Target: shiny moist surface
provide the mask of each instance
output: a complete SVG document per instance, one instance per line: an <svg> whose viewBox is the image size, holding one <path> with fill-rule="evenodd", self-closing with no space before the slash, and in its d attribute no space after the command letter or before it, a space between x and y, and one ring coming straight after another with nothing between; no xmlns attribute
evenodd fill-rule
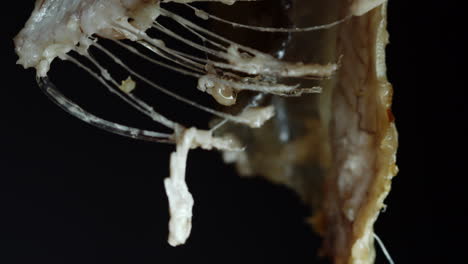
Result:
<svg viewBox="0 0 468 264"><path fill-rule="evenodd" d="M385 46L387 42L386 21L386 5L376 7L378 1L298 1L282 1L280 5L270 2L271 14L277 12L281 15L268 18L258 11L248 14L258 19L249 22L280 26L307 26L326 23L351 15L355 15L334 29L305 33L292 33L274 37L256 37L248 33L238 35L239 41L248 41L285 60L324 63L340 60L341 65L336 75L329 80L320 81L304 80L302 86L320 84L324 89L322 94L290 98L269 97L262 103L274 103L277 113L275 118L261 129L253 130L230 128L230 132L235 131L247 146L247 155L238 160L238 171L245 175L261 175L275 182L285 184L294 189L313 210L312 224L324 239L322 254L330 257L333 263L373 263L375 256L373 241L373 225L383 205L383 201L390 189L391 178L396 174L395 155L397 144L397 136L390 108L393 89L386 79L385 58Z"/></svg>

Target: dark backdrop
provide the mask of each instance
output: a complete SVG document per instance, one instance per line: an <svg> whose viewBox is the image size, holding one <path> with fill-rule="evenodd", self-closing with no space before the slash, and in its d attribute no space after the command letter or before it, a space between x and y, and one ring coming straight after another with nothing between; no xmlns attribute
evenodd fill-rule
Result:
<svg viewBox="0 0 468 264"><path fill-rule="evenodd" d="M293 193L283 187L270 184L260 179L240 179L230 166L223 165L217 153L196 150L190 153L187 178L189 187L195 199L193 232L186 246L173 248L166 244L168 211L162 180L168 175L168 156L174 146L141 142L103 132L68 115L49 101L36 86L33 71L15 65L16 58L11 40L22 27L31 12L34 1L6 1L2 7L2 78L0 140L0 263L180 263L184 261L214 263L270 263L278 261L285 263L312 263L319 242L303 221L308 212ZM433 1L394 1L389 3L389 27L391 43L388 47L388 76L395 89L393 108L400 136L398 159L400 172L393 182L392 191L386 201L389 209L380 215L376 230L397 263L451 263L463 251L465 228L463 215L467 208L465 200L466 146L466 64L465 15L461 8L447 2ZM55 76L69 92L82 88L86 97L94 94L94 87L79 85L82 78L73 66L57 63ZM378 249L378 263L386 263ZM103 114L113 111L111 101ZM96 103L97 99L83 104Z"/></svg>

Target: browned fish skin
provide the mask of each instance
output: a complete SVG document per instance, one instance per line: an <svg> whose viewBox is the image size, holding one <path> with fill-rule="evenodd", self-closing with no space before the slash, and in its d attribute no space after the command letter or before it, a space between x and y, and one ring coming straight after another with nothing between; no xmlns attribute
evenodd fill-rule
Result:
<svg viewBox="0 0 468 264"><path fill-rule="evenodd" d="M333 257L335 263L372 263L375 256L373 244L373 225L383 205L383 201L390 189L391 178L396 174L395 155L397 144L397 135L390 109L393 89L386 79L385 56L385 46L388 41L388 35L386 31L386 6L382 5L366 14L352 19L340 26L337 42L338 53L343 54L342 66L332 100L333 115L330 129L333 157L332 169L326 180L325 195L323 211L325 224L325 241L324 252Z"/></svg>
<svg viewBox="0 0 468 264"><path fill-rule="evenodd" d="M386 29L386 4L381 1L352 1L308 2L293 1L294 10L289 10L290 18L294 23L302 23L314 14L311 7L320 6L324 17L354 15L352 18L335 28L308 38L300 35L291 38L285 50L286 56L304 59L332 60L342 56L341 66L335 79L324 85L324 91L319 97L307 96L297 99L278 99L276 121L259 130L242 133L243 140L248 144L247 157L239 158L238 167L242 174L261 175L275 182L288 185L315 209L312 220L315 230L323 236L324 242L321 253L339 264L373 263L375 258L373 225L383 205L383 201L390 190L391 179L397 172L395 157L397 145L397 135L391 110L392 88L386 77L385 48L389 38ZM288 138L281 139L283 127L291 132ZM331 10L328 14L322 10ZM316 43L328 43L321 46Z"/></svg>

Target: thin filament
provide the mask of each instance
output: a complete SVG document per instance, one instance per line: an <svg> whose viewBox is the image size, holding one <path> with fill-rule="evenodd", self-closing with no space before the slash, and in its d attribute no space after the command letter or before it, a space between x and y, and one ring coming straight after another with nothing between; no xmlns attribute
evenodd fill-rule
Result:
<svg viewBox="0 0 468 264"><path fill-rule="evenodd" d="M231 121L238 123L244 123L248 124L250 120L248 120L234 116L218 111L212 109L198 104L197 103L187 99L156 84L145 77L139 74L130 68L114 55L106 49L97 43L94 44L94 45L115 61L118 64L130 73L143 81L154 88L180 101L217 116L223 118L225 118Z"/></svg>
<svg viewBox="0 0 468 264"><path fill-rule="evenodd" d="M284 28L280 28L257 26L253 26L239 23L227 20L209 13L203 10L197 8L189 4L184 3L182 4L194 10L196 15L203 18L204 17L210 18L217 21L236 27L243 28L251 30L266 32L276 32L291 33L300 32L315 31L327 29L331 28L351 18L351 15L344 18L331 23L316 26L304 27Z"/></svg>
<svg viewBox="0 0 468 264"><path fill-rule="evenodd" d="M394 262L390 255L381 239L378 237L376 233L372 234L380 247L383 253L387 259L387 260L389 263L390 264L394 264Z"/></svg>
<svg viewBox="0 0 468 264"><path fill-rule="evenodd" d="M153 111L148 111L148 109L144 108L138 103L136 103L131 100L115 90L114 87L110 86L103 78L93 71L91 69L72 57L67 55L66 57L67 59L86 71L108 88L110 92L118 96L122 99L127 103L139 111L146 115L150 117L171 129L175 129L176 123L169 120L157 113ZM87 57L94 63L92 58L89 56ZM159 121L159 117L161 117Z"/></svg>
<svg viewBox="0 0 468 264"><path fill-rule="evenodd" d="M135 48L120 41L116 41L114 40L115 43L123 47L131 52L136 55L150 62L159 66L161 66L179 73L197 78L199 78L203 75L181 69L173 66L154 59L140 52L136 49Z"/></svg>
<svg viewBox="0 0 468 264"><path fill-rule="evenodd" d="M150 106L142 100L131 93L125 93L125 95L132 99L138 106L144 109L153 120L162 124L172 129L175 129L178 124L168 119L157 112L154 111L153 107ZM93 64L101 70L101 72L106 72L106 74L102 76L111 82L115 87L115 89L118 89L119 85L112 76L108 73L106 69L100 65L98 61L94 59L91 55L87 55L89 56L86 56Z"/></svg>

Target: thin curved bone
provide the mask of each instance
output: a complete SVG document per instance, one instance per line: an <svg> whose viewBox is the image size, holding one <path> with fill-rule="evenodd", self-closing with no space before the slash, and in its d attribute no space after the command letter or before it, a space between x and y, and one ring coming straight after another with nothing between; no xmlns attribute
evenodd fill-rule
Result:
<svg viewBox="0 0 468 264"><path fill-rule="evenodd" d="M169 134L140 129L109 121L96 116L84 110L79 106L62 94L50 80L48 77L38 77L36 80L42 92L48 96L50 100L63 109L63 110L81 120L98 128L102 129L111 133L135 139L153 142L164 143L175 143L173 135Z"/></svg>

